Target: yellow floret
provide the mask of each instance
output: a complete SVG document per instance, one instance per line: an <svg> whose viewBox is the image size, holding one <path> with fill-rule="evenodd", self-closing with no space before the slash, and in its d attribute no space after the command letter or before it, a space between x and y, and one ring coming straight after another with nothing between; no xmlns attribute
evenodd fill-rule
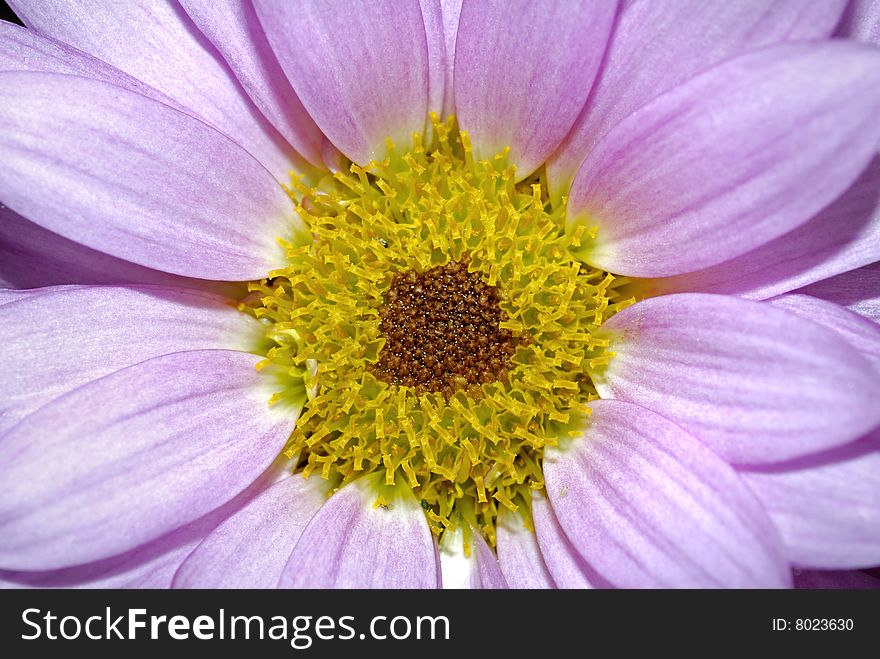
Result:
<svg viewBox="0 0 880 659"><path fill-rule="evenodd" d="M302 473L332 479L339 487L365 474L381 472L387 486L401 481L413 488L436 535L461 526L481 530L493 544L498 506L529 510L532 490L544 488L541 466L543 450L570 437L583 423L587 401L597 396L590 375L608 361L605 342L593 334L612 313L632 302L617 291L625 281L576 261L571 252L584 235L582 230L567 236L563 230L564 208L549 208L545 187L535 176L519 184L505 152L490 161L474 162L467 135L456 130L453 118L443 122L434 117L435 146L429 150L417 134L412 148L400 156L390 144L387 160L333 174L311 187L296 179L289 191L314 238L308 245L285 244L289 265L250 285L252 303L242 305L264 324L269 347L261 364L279 368L290 378L299 378L311 396L285 451L300 456ZM468 270L502 291L501 307L508 317L503 327L528 337L528 344L517 347L506 380L463 388L447 399L439 393L417 394L414 389L379 381L370 371L385 345L378 312L394 273L426 270L461 258L469 255Z"/></svg>

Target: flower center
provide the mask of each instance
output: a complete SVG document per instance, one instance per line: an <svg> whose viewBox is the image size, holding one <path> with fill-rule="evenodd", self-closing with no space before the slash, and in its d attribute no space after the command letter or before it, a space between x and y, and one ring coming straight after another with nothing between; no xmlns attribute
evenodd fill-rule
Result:
<svg viewBox="0 0 880 659"><path fill-rule="evenodd" d="M386 341L377 363L370 369L377 378L390 384L414 388L416 395L432 392L442 393L447 400L456 392L471 386L471 394L479 396L477 385L503 380L511 366L510 359L520 341L510 330L499 327L500 323L509 320L508 315L499 306L500 292L497 287L486 284L479 275L468 271L469 258L465 255L460 261L450 261L444 266L436 266L422 273L412 270L394 275L379 310L380 330Z"/></svg>
<svg viewBox="0 0 880 659"><path fill-rule="evenodd" d="M604 319L633 301L619 292L625 280L578 262L572 255L583 237L583 228L568 236L563 230L564 208L550 208L539 178L517 184L503 153L491 161L474 162L467 135L434 118L435 146L428 151L417 134L411 151L398 155L390 143L387 160L328 176L312 188L297 179L289 192L312 235L302 244L285 244L289 265L250 285L251 294L239 307L263 321L267 342L261 369L279 382L274 401L309 396L286 450L305 477L320 476L339 486L371 473L382 472L385 485L412 488L435 534L462 528L466 544L471 532L480 532L493 544L499 505L528 514L532 490L543 489L542 450L579 433L587 413L585 402L597 397L590 375L608 361L607 341L595 335Z"/></svg>

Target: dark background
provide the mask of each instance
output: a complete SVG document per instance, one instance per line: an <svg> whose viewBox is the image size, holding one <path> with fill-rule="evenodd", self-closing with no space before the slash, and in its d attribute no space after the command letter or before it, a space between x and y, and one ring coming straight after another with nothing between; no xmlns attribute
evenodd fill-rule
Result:
<svg viewBox="0 0 880 659"><path fill-rule="evenodd" d="M4 0L0 0L0 19L17 23L17 24L21 24L21 23L12 11Z"/></svg>
<svg viewBox="0 0 880 659"><path fill-rule="evenodd" d="M744 652L773 655L805 649L818 656L860 656L866 648L877 647L880 631L877 621L877 591L716 591L362 591L258 591L32 591L0 591L0 647L6 657L42 656L75 657L176 657L213 656L215 650L235 656L324 656L428 658L487 657L491 659L624 656L655 655L713 656ZM191 635L189 640L91 641L85 638L73 641L21 640L21 635L34 632L21 621L25 608L35 608L61 616L75 614L81 618L102 613L108 605L118 615L131 608L146 608L148 615L212 615L222 608L230 615L295 616L355 616L357 631L374 616L446 616L450 622L450 640L318 640L305 652L294 651L285 641L199 640ZM798 618L852 618L854 631L772 631L773 618L787 619L793 627Z"/></svg>

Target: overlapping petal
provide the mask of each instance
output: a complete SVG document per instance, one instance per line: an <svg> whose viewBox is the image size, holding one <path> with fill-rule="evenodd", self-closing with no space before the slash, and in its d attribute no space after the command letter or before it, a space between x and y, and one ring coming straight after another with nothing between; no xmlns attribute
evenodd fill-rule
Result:
<svg viewBox="0 0 880 659"><path fill-rule="evenodd" d="M442 574L442 586L446 589L507 589L508 584L500 567L498 558L480 534L476 532L471 533L467 548L465 546L465 537L461 527L443 534L439 549L439 556Z"/></svg>
<svg viewBox="0 0 880 659"><path fill-rule="evenodd" d="M597 233L582 249L582 256L589 264L626 275L645 277L669 276L694 271L740 256L802 225L844 192L856 180L876 153L880 128L880 52L848 41L776 45L726 61L655 99L614 127L588 156L573 183L568 208L568 226L583 224Z"/></svg>
<svg viewBox="0 0 880 659"><path fill-rule="evenodd" d="M804 567L835 569L869 567L880 564L880 432L876 431L862 440L834 450L788 463L740 469L741 476L759 497L781 534L789 562Z"/></svg>
<svg viewBox="0 0 880 659"><path fill-rule="evenodd" d="M575 174L583 161L607 132L628 115L658 96L698 73L730 57L779 42L820 38L830 35L846 5L846 0L824 0L809 2L798 0L674 0L642 0L628 3L623 10L609 44L607 55L592 94L569 134L546 164L552 198L556 201L567 193Z"/></svg>
<svg viewBox="0 0 880 659"><path fill-rule="evenodd" d="M87 286L77 285L63 285L43 288L23 289L8 289L6 288L0 289L0 305L24 300L37 297L47 293L56 292L64 290L69 291L73 291L78 289L87 288Z"/></svg>
<svg viewBox="0 0 880 659"><path fill-rule="evenodd" d="M439 586L435 544L423 511L410 490L401 490L394 500L379 505L375 476L368 476L351 483L337 492L324 504L307 525L282 572L278 587L291 588L362 588L371 587L394 588L433 588Z"/></svg>
<svg viewBox="0 0 880 659"><path fill-rule="evenodd" d="M574 440L569 447L551 448L545 452L544 467L548 496L562 528L578 552L607 580L619 587L778 587L788 585L790 576L778 536L760 504L733 469L678 426L648 410L620 401L595 401L589 404L593 414L583 436Z"/></svg>
<svg viewBox="0 0 880 659"><path fill-rule="evenodd" d="M445 46L446 60L445 85L443 111L445 117L455 112L454 93L454 67L458 28L463 0L439 0L443 23L443 34Z"/></svg>
<svg viewBox="0 0 880 659"><path fill-rule="evenodd" d="M212 350L177 353L153 358L91 382L49 403L14 427L0 442L0 458L4 465L0 485L4 493L0 506L0 567L24 570L61 568L111 557L149 542L204 515L241 493L271 464L285 444L297 416L289 409L269 409L267 381L254 369L259 357L235 351Z"/></svg>
<svg viewBox="0 0 880 659"><path fill-rule="evenodd" d="M154 99L171 106L183 112L198 116L196 112L186 107L169 96L106 62L64 43L41 35L35 31L0 20L0 71L24 71L61 73L79 75L113 84Z"/></svg>
<svg viewBox="0 0 880 659"><path fill-rule="evenodd" d="M0 198L9 208L49 230L99 251L156 269L192 277L222 280L258 279L283 262L283 253L276 241L303 225L294 214L290 199L265 168L231 140L200 121L156 101L107 83L73 76L48 73L0 72L0 158L5 163L0 173Z"/></svg>
<svg viewBox="0 0 880 659"><path fill-rule="evenodd" d="M255 7L269 41L286 75L305 107L324 133L342 153L361 165L386 155L386 138L390 137L398 147L407 148L412 144L412 132L423 132L428 108L429 75L427 45L421 9L418 0L356 2L339 4L308 0L292 3L256 0Z"/></svg>
<svg viewBox="0 0 880 659"><path fill-rule="evenodd" d="M847 306L851 310L880 324L880 264L876 263L866 267L850 271L834 277L817 282L798 291L799 292Z"/></svg>
<svg viewBox="0 0 880 659"><path fill-rule="evenodd" d="M443 26L443 9L440 0L419 0L423 19L426 42L428 70L428 98L427 107L429 113L434 112L442 117L445 104L447 72L450 68L447 60L446 41ZM430 134L431 122L426 120L426 134Z"/></svg>
<svg viewBox="0 0 880 659"><path fill-rule="evenodd" d="M680 294L648 299L616 314L602 326L613 342L609 350L615 353L605 371L593 377L601 397L629 401L648 408L680 424L730 462L757 463L785 460L851 442L880 423L880 379L869 361L833 331L767 304L708 294Z"/></svg>
<svg viewBox="0 0 880 659"><path fill-rule="evenodd" d="M75 283L84 284L154 284L201 289L232 295L241 294L241 289L236 285L182 277L142 266L97 251L47 230L27 220L0 204L0 285L12 288L33 288Z"/></svg>
<svg viewBox="0 0 880 659"><path fill-rule="evenodd" d="M498 562L502 573L508 585L512 588L528 589L537 588L554 588L555 585L539 549L536 533L525 526L522 516L503 508L499 513L496 530Z"/></svg>
<svg viewBox="0 0 880 659"><path fill-rule="evenodd" d="M880 3L875 0L851 0L837 30L837 35L873 45L880 45Z"/></svg>
<svg viewBox="0 0 880 659"><path fill-rule="evenodd" d="M455 50L455 107L461 128L469 132L476 159L491 159L509 145L511 162L517 165L517 178L525 178L544 162L563 140L583 106L601 62L617 11L617 0L596 0L592 2L577 2L573 0L549 0L537 3L526 0L505 1L463 0Z"/></svg>
<svg viewBox="0 0 880 659"><path fill-rule="evenodd" d="M268 42L251 3L247 0L227 0L220 3L203 0L179 0L190 19L220 53L254 103L288 142L303 156L313 164L320 165L322 134L303 106L288 82Z"/></svg>
<svg viewBox="0 0 880 659"><path fill-rule="evenodd" d="M609 586L608 582L597 574L572 544L561 527L550 503L543 492L534 492L532 496L532 511L539 547L546 566L554 582L558 587L567 589L600 588Z"/></svg>
<svg viewBox="0 0 880 659"><path fill-rule="evenodd" d="M43 571L15 571L0 570L0 588L170 588L176 572L184 561L192 552L218 524L229 517L269 486L288 474L292 466L287 458L282 455L248 487L231 500L194 521L129 551L102 560L55 570Z"/></svg>
<svg viewBox="0 0 880 659"><path fill-rule="evenodd" d="M880 326L837 304L804 294L787 294L772 299L767 302L778 308L784 309L801 317L818 323L834 331L862 354L880 370Z"/></svg>
<svg viewBox="0 0 880 659"><path fill-rule="evenodd" d="M243 89L212 45L195 26L176 2L153 2L137 0L109 4L100 0L82 0L78 2L46 3L35 0L13 0L10 4L26 26L43 35L70 45L110 64L167 95L233 139L262 163L279 181L288 182L290 169L298 162L296 154L252 103Z"/></svg>
<svg viewBox="0 0 880 659"><path fill-rule="evenodd" d="M476 572L477 582L472 587L486 589L500 589L507 588L508 584L499 565L499 561L494 552L488 545L480 533L474 533L472 550L474 555L477 568Z"/></svg>
<svg viewBox="0 0 880 659"><path fill-rule="evenodd" d="M304 528L326 499L329 487L328 483L318 477L306 479L298 475L291 475L276 483L224 521L204 539L179 568L174 577L174 586L180 588L272 588L277 585L285 565Z"/></svg>
<svg viewBox="0 0 880 659"><path fill-rule="evenodd" d="M682 275L655 279L645 283L646 290L651 294L699 291L734 295L752 299L763 299L799 288L880 260L880 157L876 157L856 182L839 198L808 222L788 233L747 253L714 266Z"/></svg>
<svg viewBox="0 0 880 659"><path fill-rule="evenodd" d="M0 570L0 588L169 588L176 570L197 545L206 531L199 520L173 531L158 539L119 555L86 564L45 571L20 571Z"/></svg>
<svg viewBox="0 0 880 659"><path fill-rule="evenodd" d="M181 351L208 349L252 350L256 348L260 329L258 323L236 309L228 299L205 292L163 287L87 287L40 288L32 294L0 307L0 324L4 329L4 340L0 350L0 370L4 375L3 393L0 397L0 434L36 409L68 391L118 370L155 357Z"/></svg>
<svg viewBox="0 0 880 659"><path fill-rule="evenodd" d="M0 204L0 284L12 287L32 287L71 283L103 284L110 283L136 283L184 285L200 288L218 288L206 281L187 279L141 266L97 251L46 230ZM11 23L0 22L0 71L36 71L75 74L113 84L156 100L193 116L197 114L161 92L107 63L72 47Z"/></svg>

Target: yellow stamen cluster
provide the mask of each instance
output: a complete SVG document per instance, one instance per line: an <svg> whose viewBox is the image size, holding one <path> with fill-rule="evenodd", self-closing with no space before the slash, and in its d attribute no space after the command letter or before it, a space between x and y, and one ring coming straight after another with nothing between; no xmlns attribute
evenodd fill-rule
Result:
<svg viewBox="0 0 880 659"><path fill-rule="evenodd" d="M607 362L606 344L593 333L609 315L631 302L617 292L622 280L573 260L570 249L578 247L585 231L564 234L564 208L549 209L545 189L536 179L518 184L504 153L490 161L474 162L467 135L434 118L435 147L428 151L417 134L412 149L399 155L389 143L389 157L364 168L354 165L310 187L297 180L289 191L312 234L307 244L285 244L290 265L251 285L252 294L241 307L263 321L271 346L262 365L304 385L310 397L286 448L289 455L299 455L304 476L316 474L342 485L368 473L383 472L386 484L408 484L420 500L435 534L451 528L477 529L494 543L498 506L529 511L530 490L543 488L542 450L579 431L586 413L584 403L596 396L589 374ZM385 346L380 311L393 281L410 272L421 273L452 263L462 263L488 286L498 287L498 306L504 312L500 327L519 337L502 380L476 383L453 391L427 391L378 379L373 373Z"/></svg>

